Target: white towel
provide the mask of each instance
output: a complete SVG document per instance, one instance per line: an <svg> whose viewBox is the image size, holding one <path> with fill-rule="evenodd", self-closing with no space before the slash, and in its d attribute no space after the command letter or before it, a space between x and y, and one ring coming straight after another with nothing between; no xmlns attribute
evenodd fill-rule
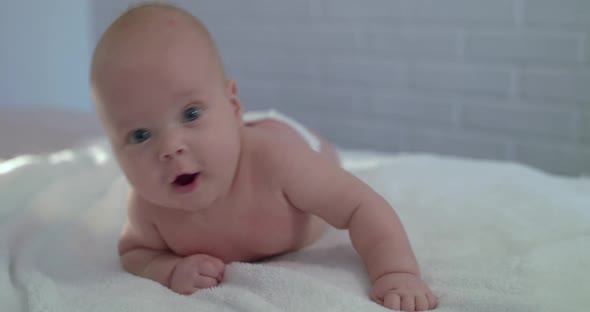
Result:
<svg viewBox="0 0 590 312"><path fill-rule="evenodd" d="M319 153L321 149L321 143L319 139L308 129L303 125L297 121L273 109L269 110L255 111L251 111L245 112L242 116L244 123L251 123L265 119L269 119L279 121L285 123L298 133L309 145L311 149Z"/></svg>
<svg viewBox="0 0 590 312"><path fill-rule="evenodd" d="M125 216L125 194L128 186L107 151L105 141L99 144L49 156L14 159L0 163L0 293L1 311L358 311L386 311L368 299L370 284L361 261L350 244L346 231L331 230L316 244L306 249L255 264L235 263L228 265L222 286L187 296L178 295L154 282L128 274L121 269L116 251L117 238ZM440 299L440 311L588 311L590 286L590 179L556 177L518 165L422 155L381 155L373 153L342 152L344 166L372 186L393 204L405 225L422 269L423 277Z"/></svg>

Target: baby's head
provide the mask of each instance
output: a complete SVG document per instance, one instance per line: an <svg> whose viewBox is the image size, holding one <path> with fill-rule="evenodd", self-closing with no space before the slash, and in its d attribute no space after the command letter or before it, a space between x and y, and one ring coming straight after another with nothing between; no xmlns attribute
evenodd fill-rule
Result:
<svg viewBox="0 0 590 312"><path fill-rule="evenodd" d="M136 192L145 199L158 205L182 209L207 205L229 192L237 167L241 146L241 105L238 98L235 82L225 79L222 63L212 39L203 24L188 13L172 6L160 5L146 5L131 9L122 15L105 31L94 52L91 73L91 86L96 108L119 164Z"/></svg>

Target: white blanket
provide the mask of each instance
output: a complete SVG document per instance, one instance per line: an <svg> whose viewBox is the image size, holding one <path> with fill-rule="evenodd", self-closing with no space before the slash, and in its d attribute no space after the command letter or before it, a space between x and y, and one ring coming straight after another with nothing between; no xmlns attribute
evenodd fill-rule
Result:
<svg viewBox="0 0 590 312"><path fill-rule="evenodd" d="M154 282L127 274L119 266L116 247L120 227L125 217L124 198L128 186L111 158L104 142L47 156L22 157L0 163L0 311L385 311L368 299L369 282L360 259L351 246L346 231L330 230L315 246L261 263L234 263L229 265L222 286L187 296L178 295ZM519 165L423 155L391 155L357 152L343 152L344 165L386 197L394 206L404 223L421 266L424 278L440 298L439 311L590 311L590 180L586 178L565 178L553 176Z"/></svg>

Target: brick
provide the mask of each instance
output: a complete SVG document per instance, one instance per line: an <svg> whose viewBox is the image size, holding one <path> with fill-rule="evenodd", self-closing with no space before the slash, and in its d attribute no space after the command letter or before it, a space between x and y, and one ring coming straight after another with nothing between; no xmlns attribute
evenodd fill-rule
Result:
<svg viewBox="0 0 590 312"><path fill-rule="evenodd" d="M414 31L410 32L394 31L374 31L367 34L367 48L382 53L395 56L399 56L408 58L423 57L436 57L453 58L457 56L458 50L458 36L453 33L419 32Z"/></svg>
<svg viewBox="0 0 590 312"><path fill-rule="evenodd" d="M290 57L286 57L277 53L267 53L263 55L246 54L237 56L236 54L224 55L224 59L228 72L232 73L252 74L257 75L262 74L270 79L269 74L277 74L275 78L286 77L292 77L302 82L310 79L317 83L326 83L335 82L347 84L395 87L401 87L405 82L404 78L405 70L404 65L385 61L381 62L373 61L355 61L346 57L329 59L329 57L300 55L295 54Z"/></svg>
<svg viewBox="0 0 590 312"><path fill-rule="evenodd" d="M403 75L404 73L404 66L400 64L388 62L350 61L344 61L321 59L316 59L314 65L312 66L314 71L313 75L322 79L344 82L355 83L363 85L378 86L401 87L404 83Z"/></svg>
<svg viewBox="0 0 590 312"><path fill-rule="evenodd" d="M553 142L533 142L528 141L524 142L516 142L515 147L515 160L542 169L551 173L565 175L573 175L590 174L590 149L582 146L557 144Z"/></svg>
<svg viewBox="0 0 590 312"><path fill-rule="evenodd" d="M467 93L507 97L510 92L510 73L506 71L478 67L445 65L417 65L414 69L409 71L408 78L410 86L419 89L439 91L452 91L458 93Z"/></svg>
<svg viewBox="0 0 590 312"><path fill-rule="evenodd" d="M583 111L580 113L579 126L579 136L585 144L590 145L590 106L587 110Z"/></svg>
<svg viewBox="0 0 590 312"><path fill-rule="evenodd" d="M464 133L460 134L450 133L447 131L431 131L416 129L410 129L404 137L404 149L413 152L438 153L446 155L463 156L476 158L497 159L506 159L507 155L508 141L491 136L485 136L481 135L473 136Z"/></svg>
<svg viewBox="0 0 590 312"><path fill-rule="evenodd" d="M265 77L272 78L267 74L275 74L279 77L293 77L301 79L310 76L315 69L313 68L314 64L308 57L302 56L285 57L276 53L268 53L263 55L258 52L258 55L250 54L239 55L233 54L224 59L226 65L230 71L247 74L266 74Z"/></svg>
<svg viewBox="0 0 590 312"><path fill-rule="evenodd" d="M393 118L411 123L416 121L431 124L429 123L448 125L452 125L453 121L453 105L451 101L442 99L438 100L416 96L399 96L394 93L390 94L386 94L372 93L371 97L369 109L374 114L384 118Z"/></svg>
<svg viewBox="0 0 590 312"><path fill-rule="evenodd" d="M525 23L534 25L539 24L562 25L590 25L590 2L586 0L525 0Z"/></svg>
<svg viewBox="0 0 590 312"><path fill-rule="evenodd" d="M508 34L477 34L471 33L466 37L465 54L466 58L479 61L501 61L513 63L557 63L574 64L579 62L579 51L581 43L579 36L573 35L566 35L530 34L526 35Z"/></svg>
<svg viewBox="0 0 590 312"><path fill-rule="evenodd" d="M401 17L403 13L401 9L401 0L366 0L362 1L354 0L322 0L322 9L318 14L324 17L345 17L349 18L378 17L386 17L390 18L395 17Z"/></svg>
<svg viewBox="0 0 590 312"><path fill-rule="evenodd" d="M212 22L219 19L227 21L233 20L237 17L245 17L249 19L282 19L296 17L301 17L310 16L310 5L308 1L271 0L252 0L247 2L241 1L232 1L229 8L228 2L222 1L199 1L197 2L189 0L177 0L181 6L188 9L194 14L205 20L215 15L215 19L211 19Z"/></svg>
<svg viewBox="0 0 590 312"><path fill-rule="evenodd" d="M341 87L333 82L329 83L315 83L313 81L306 83L294 83L287 85L281 85L277 86L279 98L283 107L289 111L296 112L302 110L314 113L319 112L340 112L344 113L344 117L351 117L348 115L353 115L366 112L366 106L368 102L368 93L364 89L359 87L354 89Z"/></svg>
<svg viewBox="0 0 590 312"><path fill-rule="evenodd" d="M253 110L270 109L268 108L276 107L280 102L277 85L262 81L248 80L246 79L240 80L238 76L238 81L237 85L240 99L246 111Z"/></svg>
<svg viewBox="0 0 590 312"><path fill-rule="evenodd" d="M562 71L558 72L546 71L535 71L529 70L522 73L520 83L522 96L525 98L530 98L566 100L586 103L590 103L590 71Z"/></svg>
<svg viewBox="0 0 590 312"><path fill-rule="evenodd" d="M478 129L490 130L496 132L513 134L512 133L532 134L540 136L557 137L573 140L575 135L575 124L576 116L575 111L565 111L545 109L534 107L501 107L487 106L465 105L462 110L463 123L468 129L472 127Z"/></svg>
<svg viewBox="0 0 590 312"><path fill-rule="evenodd" d="M368 118L360 118L356 115L347 114L336 111L332 112L318 111L314 114L302 111L293 111L290 115L312 129L317 133L324 136L336 145L348 148L386 150L390 151L395 150L400 150L401 146L401 140L403 131L401 127L388 123L376 121L368 122Z"/></svg>
<svg viewBox="0 0 590 312"><path fill-rule="evenodd" d="M493 1L483 0L447 0L443 1L437 0L414 0L406 2L408 15L408 20L412 22L422 22L426 21L441 22L449 22L458 23L469 22L477 24L485 24L489 23L500 24L514 24L513 12L514 8L513 0L497 0Z"/></svg>
<svg viewBox="0 0 590 312"><path fill-rule="evenodd" d="M322 53L323 51L338 50L348 51L357 49L358 46L356 33L350 31L323 29L319 28L313 30L311 26L303 26L296 29L289 27L278 27L278 29L270 29L258 27L247 27L241 30L229 29L223 32L223 36L218 36L215 41L223 48L233 49L241 51L245 49L249 49L260 53L262 49L270 49L269 52L278 51L285 53L294 52L291 50L305 50L312 49L317 53Z"/></svg>
<svg viewBox="0 0 590 312"><path fill-rule="evenodd" d="M585 63L586 65L590 64L590 33L589 31L583 39L583 44L581 54L581 61Z"/></svg>

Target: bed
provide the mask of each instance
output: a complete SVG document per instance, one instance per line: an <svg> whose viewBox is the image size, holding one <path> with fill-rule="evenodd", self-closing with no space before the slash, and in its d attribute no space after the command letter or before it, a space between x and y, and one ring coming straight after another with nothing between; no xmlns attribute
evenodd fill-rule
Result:
<svg viewBox="0 0 590 312"><path fill-rule="evenodd" d="M387 311L368 299L370 284L360 259L351 246L346 231L331 229L312 247L257 263L233 263L227 266L224 282L218 287L187 296L178 295L154 282L127 274L120 267L116 252L117 237L125 216L124 199L128 185L113 160L105 140L99 137L50 152L40 152L24 155L26 148L20 147L21 155L0 161L0 311L358 311ZM369 184L392 203L403 221L422 269L423 277L440 298L439 311L589 311L590 305L590 179L555 176L518 164L421 154L391 154L368 151L340 150L343 166Z"/></svg>

